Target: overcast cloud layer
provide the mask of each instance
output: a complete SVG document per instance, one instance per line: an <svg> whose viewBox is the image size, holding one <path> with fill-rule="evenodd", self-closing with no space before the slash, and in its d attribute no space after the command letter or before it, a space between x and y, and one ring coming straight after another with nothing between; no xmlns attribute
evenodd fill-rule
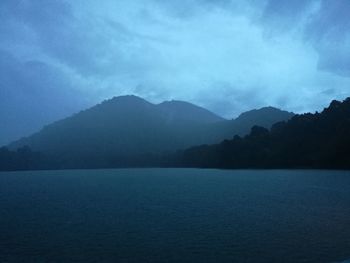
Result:
<svg viewBox="0 0 350 263"><path fill-rule="evenodd" d="M350 2L346 0L194 0L171 1L155 0L106 0L102 1L84 0L67 1L61 0L0 0L0 145L37 130L43 125L99 102L104 99L125 94L135 94L156 103L165 100L176 99L189 101L205 107L230 119L243 111L269 105L297 112L320 110L333 99L342 99L350 95Z"/></svg>

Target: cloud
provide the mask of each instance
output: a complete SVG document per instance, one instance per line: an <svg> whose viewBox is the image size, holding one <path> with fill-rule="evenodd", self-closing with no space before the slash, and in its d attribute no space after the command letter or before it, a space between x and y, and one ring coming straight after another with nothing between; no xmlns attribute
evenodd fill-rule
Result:
<svg viewBox="0 0 350 263"><path fill-rule="evenodd" d="M36 131L46 124L66 116L66 115L79 110L87 105L76 99L80 95L71 85L64 74L57 69L42 62L38 61L33 61L21 62L8 52L0 50L0 118L1 122L0 137L0 145L7 143L20 137Z"/></svg>
<svg viewBox="0 0 350 263"><path fill-rule="evenodd" d="M296 1L282 0L269 0L265 5L261 19L263 25L267 25L272 32L277 33L281 33L288 32L293 29L297 27L302 23L305 22L305 18L312 13L315 8L316 1L312 0L300 0Z"/></svg>
<svg viewBox="0 0 350 263"><path fill-rule="evenodd" d="M349 1L345 0L302 0L298 1L276 0L269 0L265 7L261 20L267 34L271 37L275 37L282 34L290 34L291 31L299 33L303 36L306 43L310 43L318 54L319 58L317 68L318 70L331 72L344 77L350 77L350 53L347 51L350 50L350 14Z"/></svg>
<svg viewBox="0 0 350 263"><path fill-rule="evenodd" d="M0 119L5 119L9 134L11 130L22 131L22 135L27 134L43 124L68 115L77 109L113 96L133 93L155 102L172 99L187 100L208 108L221 115L230 118L245 110L270 105L299 112L319 110L334 98L339 99L349 96L349 19L349 13L346 0L302 0L298 1L276 0L197 0L171 1L149 0L118 1L106 0L98 3L93 0L66 1L62 0L2 0L0 4L0 15L2 19L0 26L0 80L2 111ZM25 126L35 122L34 126L26 130Z"/></svg>
<svg viewBox="0 0 350 263"><path fill-rule="evenodd" d="M350 14L349 1L345 0L329 1L331 0L325 0L320 2L320 7L318 12L314 16L311 22L307 25L306 32L306 36L313 44L315 48L319 53L320 57L318 68L321 70L330 71L345 77L350 77L350 19L349 21Z"/></svg>

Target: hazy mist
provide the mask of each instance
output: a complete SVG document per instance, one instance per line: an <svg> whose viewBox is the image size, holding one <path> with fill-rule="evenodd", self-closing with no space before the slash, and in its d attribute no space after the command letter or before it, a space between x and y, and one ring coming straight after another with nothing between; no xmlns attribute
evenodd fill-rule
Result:
<svg viewBox="0 0 350 263"><path fill-rule="evenodd" d="M198 0L170 1L150 0L116 1L108 0L101 2L89 0L66 1L26 0L1 0L0 5L0 145L36 131L43 125L93 105L104 99L125 94L135 94L155 103L172 99L185 100L199 105L227 118L231 118L246 110L267 106L272 106L295 112L322 110L332 99L342 99L349 96L350 72L350 3L346 0L301 0L297 1L279 0L216 0Z"/></svg>

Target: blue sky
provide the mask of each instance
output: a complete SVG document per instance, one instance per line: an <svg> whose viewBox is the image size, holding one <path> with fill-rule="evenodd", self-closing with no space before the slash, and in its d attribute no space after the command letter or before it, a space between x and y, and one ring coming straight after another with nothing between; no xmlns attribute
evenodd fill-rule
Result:
<svg viewBox="0 0 350 263"><path fill-rule="evenodd" d="M33 132L42 126L111 97L126 94L134 94L156 103L165 100L175 99L189 101L207 108L224 117L231 118L244 111L269 105L296 112L321 110L333 99L342 99L350 95L350 4L347 0L183 0L133 0L105 1L81 0L70 1L58 0L1 0L0 5L0 145Z"/></svg>

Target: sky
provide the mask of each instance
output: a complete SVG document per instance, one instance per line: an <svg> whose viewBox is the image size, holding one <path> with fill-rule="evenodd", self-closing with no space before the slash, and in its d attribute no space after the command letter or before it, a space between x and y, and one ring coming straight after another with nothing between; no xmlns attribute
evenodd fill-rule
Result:
<svg viewBox="0 0 350 263"><path fill-rule="evenodd" d="M58 0L0 0L0 145L30 134L53 121L60 119L114 96L133 94L155 103L172 99L188 101L204 107L226 118L233 118L243 111L266 106L273 106L298 113L322 110L333 99L343 99L350 96L350 15L350 0L171 0L76 0L72 1Z"/></svg>

